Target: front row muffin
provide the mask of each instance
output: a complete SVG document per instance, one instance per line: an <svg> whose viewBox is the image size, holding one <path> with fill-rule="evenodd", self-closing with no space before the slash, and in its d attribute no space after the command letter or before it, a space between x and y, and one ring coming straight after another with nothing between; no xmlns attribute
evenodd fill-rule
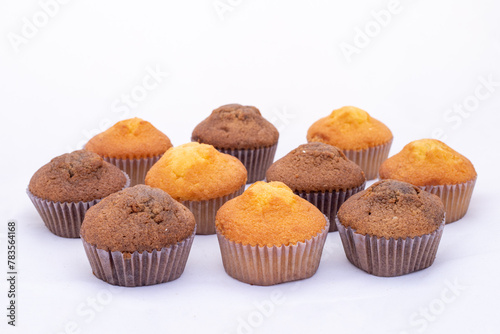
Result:
<svg viewBox="0 0 500 334"><path fill-rule="evenodd" d="M105 161L97 154L83 150L79 150L56 157L36 171L32 177L28 186L27 193L48 229L56 235L68 238L78 238L80 234L80 227L88 209L97 203L103 198L128 186L129 182L128 176L117 167Z"/></svg>
<svg viewBox="0 0 500 334"><path fill-rule="evenodd" d="M363 171L358 165L347 159L340 149L333 146L317 142L301 145L271 165L266 174L267 181L279 181L284 183L300 196L315 205L331 222L330 231L336 231L335 218L338 210L344 201L354 194L364 189L366 181Z"/></svg>
<svg viewBox="0 0 500 334"><path fill-rule="evenodd" d="M408 183L392 180L384 180L376 183L367 189L352 196L343 204L338 213L336 222L347 258L352 264L369 273L378 276L394 276L403 275L429 267L434 261L445 223L445 217L444 206L438 197Z"/></svg>
<svg viewBox="0 0 500 334"><path fill-rule="evenodd" d="M171 281L180 277L184 270L195 234L196 226L193 214L184 206L176 201L164 191L143 185L137 185L108 196L88 211L81 228L81 238L94 275L100 279L111 284L129 287L151 285Z"/></svg>
<svg viewBox="0 0 500 334"><path fill-rule="evenodd" d="M385 161L380 168L380 179L394 179L410 183L419 187L440 197L444 204L446 215L446 223L457 221L465 215L468 209L475 183L477 178L477 174L472 163L465 157L441 141L434 139L421 139L409 143L398 153Z"/></svg>
<svg viewBox="0 0 500 334"><path fill-rule="evenodd" d="M168 150L158 162L151 168L146 177L146 184L150 186L160 188L185 205L193 212L197 225L197 234L215 234L215 216L217 211L226 201L239 195L243 192L247 177L247 172L244 166L237 158L220 152L210 145L191 142Z"/></svg>
<svg viewBox="0 0 500 334"><path fill-rule="evenodd" d="M216 227L223 263L225 270L231 277L246 283L258 285L270 285L307 278L312 276L317 270L329 228L329 222L321 212L313 205L295 194L284 184L280 182L273 182L267 183L259 181L252 185L240 196L229 201L222 206L217 213L216 220Z"/></svg>
<svg viewBox="0 0 500 334"><path fill-rule="evenodd" d="M215 109L208 117L196 126L192 133L192 141L213 145L220 152L232 155L238 158L244 165L248 172L247 183L252 183L264 179L266 171L273 161L277 146L279 133L275 126L265 119L257 108L252 106L245 106L238 104L228 104Z"/></svg>

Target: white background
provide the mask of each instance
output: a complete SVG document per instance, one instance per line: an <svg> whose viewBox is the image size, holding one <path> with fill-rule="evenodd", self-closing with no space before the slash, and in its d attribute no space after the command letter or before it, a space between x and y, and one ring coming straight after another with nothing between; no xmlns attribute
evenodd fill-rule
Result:
<svg viewBox="0 0 500 334"><path fill-rule="evenodd" d="M500 92L500 4L496 1L402 0L382 27L373 17L387 8L389 1L267 1L263 0L133 1L71 1L58 7L47 21L38 1L0 1L0 50L1 168L1 219L0 332L19 333L73 333L115 333L150 332L154 330L164 333L302 333L443 333L491 333L499 328L499 210L497 190ZM92 275L80 241L55 237L46 229L24 191L33 173L52 158L80 147L90 137L120 119L137 116L152 122L178 145L189 141L192 129L215 108L228 102L255 105L281 130L277 158L304 142L308 126L344 104L361 107L389 126L395 136L391 156L410 141L439 134L452 147L473 161L479 176L467 217L446 227L435 263L427 270L396 278L376 278L352 266L346 259L337 233L330 233L319 270L312 279L270 287L258 287L240 283L224 273L215 236L197 236L184 274L176 282L141 288L113 288ZM18 326L14 329L6 325L6 222L14 218L18 224ZM145 91L141 86L149 71L157 69L164 72L155 87ZM122 93L137 96L130 108L121 101ZM349 44L358 49L348 58L340 48ZM25 26L34 21L40 27L30 30ZM360 32L370 28L368 40ZM497 83L485 87L484 80Z"/></svg>

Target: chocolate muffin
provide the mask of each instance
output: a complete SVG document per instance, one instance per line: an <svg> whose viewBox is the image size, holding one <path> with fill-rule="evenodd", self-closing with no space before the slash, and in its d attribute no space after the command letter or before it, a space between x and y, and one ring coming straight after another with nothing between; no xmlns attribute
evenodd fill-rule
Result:
<svg viewBox="0 0 500 334"><path fill-rule="evenodd" d="M394 180L384 180L376 183L367 189L354 195L343 204L337 214L337 225L348 260L356 266L372 274L379 276L396 276L409 273L429 267L433 263L441 237L445 220L444 206L438 197L410 184Z"/></svg>
<svg viewBox="0 0 500 334"><path fill-rule="evenodd" d="M258 109L252 106L243 106L239 104L229 104L220 107L212 111L211 115L196 126L192 134L192 141L213 145L217 149L223 153L229 154L238 158L244 165L248 172L248 178L247 183L252 183L256 181L264 179L266 171L273 161L279 136L278 130L268 121L263 117Z"/></svg>
<svg viewBox="0 0 500 334"><path fill-rule="evenodd" d="M300 196L315 205L331 222L330 231L337 231L336 226L334 222L338 209L347 198L364 189L366 181L363 171L358 165L346 158L342 151L336 147L327 144L316 142L301 145L271 165L266 174L267 181L279 181L284 183Z"/></svg>
<svg viewBox="0 0 500 334"><path fill-rule="evenodd" d="M101 199L128 186L129 182L128 176L115 166L105 161L95 153L83 150L79 150L56 157L47 164L41 167L31 178L27 192L49 230L58 236L75 238L79 237L79 230L86 211Z"/></svg>
<svg viewBox="0 0 500 334"><path fill-rule="evenodd" d="M92 269L95 276L111 284L126 286L139 286L157 284L177 279L183 273L195 233L195 220L193 214L188 209L162 190L143 185L137 185L111 195L107 197L88 211L81 228L81 237Z"/></svg>

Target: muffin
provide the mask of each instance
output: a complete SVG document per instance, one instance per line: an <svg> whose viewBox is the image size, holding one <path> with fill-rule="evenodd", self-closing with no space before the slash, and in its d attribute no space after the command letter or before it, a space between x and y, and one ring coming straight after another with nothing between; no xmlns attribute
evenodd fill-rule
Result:
<svg viewBox="0 0 500 334"><path fill-rule="evenodd" d="M446 223L451 223L463 217L467 212L477 176L474 166L468 159L439 140L431 139L422 139L407 144L400 152L386 160L380 168L380 179L394 179L410 183L439 196L444 204L446 215Z"/></svg>
<svg viewBox="0 0 500 334"><path fill-rule="evenodd" d="M434 261L445 223L445 213L443 204L438 197L410 184L394 180L384 180L376 183L367 189L352 196L339 209L336 222L345 252L349 261L357 267L371 274L378 276L397 276L406 274L429 267Z"/></svg>
<svg viewBox="0 0 500 334"><path fill-rule="evenodd" d="M160 160L151 168L146 177L146 184L163 190L188 207L194 214L197 225L197 234L215 234L215 229L214 221L217 210L228 200L239 195L243 192L247 177L247 171L241 162L235 157L220 152L210 145L191 142L168 150Z"/></svg>
<svg viewBox="0 0 500 334"><path fill-rule="evenodd" d="M347 159L339 148L323 143L314 142L301 145L271 165L266 174L267 181L279 181L284 183L298 195L315 205L333 223L338 209L347 198L364 189L366 181L363 171L358 165ZM332 223L329 231L336 231L336 225Z"/></svg>
<svg viewBox="0 0 500 334"><path fill-rule="evenodd" d="M257 182L252 185L240 196L227 202L217 211L216 222L217 232L224 268L231 277L246 283L258 285L270 285L312 277L317 270L329 228L329 222L326 218L315 206L293 193L291 189L281 182Z"/></svg>
<svg viewBox="0 0 500 334"><path fill-rule="evenodd" d="M83 244L93 272L96 277L111 284L131 287L158 284L174 280L180 277L184 270L195 234L196 226L194 216L186 207L174 200L164 191L144 185L137 185L113 194L107 197L88 211L81 228L81 235Z"/></svg>
<svg viewBox="0 0 500 334"><path fill-rule="evenodd" d="M27 193L48 229L56 235L68 238L78 238L80 233L80 227L87 210L103 198L128 186L129 182L128 176L117 167L104 161L99 155L83 150L79 150L56 157L36 171L29 183Z"/></svg>
<svg viewBox="0 0 500 334"><path fill-rule="evenodd" d="M118 122L107 130L91 138L85 146L86 150L97 153L105 160L115 165L128 174L131 180L131 185L143 184L147 172L151 167L172 145L168 137L157 129L150 123L139 118L133 118Z"/></svg>
<svg viewBox="0 0 500 334"><path fill-rule="evenodd" d="M377 178L379 168L382 163L388 156L393 138L392 132L381 122L373 118L364 110L354 107L349 106L335 110L328 116L320 119L310 126L307 135L308 142L321 142L335 146L341 149L350 161L351 160L360 166L364 172L368 181Z"/></svg>
<svg viewBox="0 0 500 334"><path fill-rule="evenodd" d="M239 104L229 104L220 107L212 111L211 115L196 126L192 133L192 141L213 145L220 152L232 155L238 158L243 164L248 172L248 176L247 183L252 183L256 181L264 179L266 171L273 161L277 146L279 135L278 131L270 122L263 118L259 110L252 106L243 106Z"/></svg>

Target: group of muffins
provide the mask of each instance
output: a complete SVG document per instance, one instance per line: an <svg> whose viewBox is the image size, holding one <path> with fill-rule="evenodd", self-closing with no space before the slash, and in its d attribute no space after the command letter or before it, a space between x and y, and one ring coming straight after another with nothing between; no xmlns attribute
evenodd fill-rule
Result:
<svg viewBox="0 0 500 334"><path fill-rule="evenodd" d="M84 149L56 157L37 171L30 181L27 192L49 230L60 237L81 238L94 275L112 285L139 286L166 282L179 278L185 267L195 234L217 234L224 268L231 277L250 284L269 285L311 277L317 271L328 232L339 231L347 259L362 270L378 276L397 276L426 268L433 263L445 224L460 219L467 211L477 175L470 161L440 141L428 139L411 142L399 153L388 159L393 137L388 127L357 107L343 107L312 124L307 133L307 142L273 163L279 137L277 129L254 107L231 104L216 109L192 131L192 142L174 147L168 137L148 122L137 118L122 121L89 140ZM365 190L366 182L379 176L381 180Z"/></svg>

